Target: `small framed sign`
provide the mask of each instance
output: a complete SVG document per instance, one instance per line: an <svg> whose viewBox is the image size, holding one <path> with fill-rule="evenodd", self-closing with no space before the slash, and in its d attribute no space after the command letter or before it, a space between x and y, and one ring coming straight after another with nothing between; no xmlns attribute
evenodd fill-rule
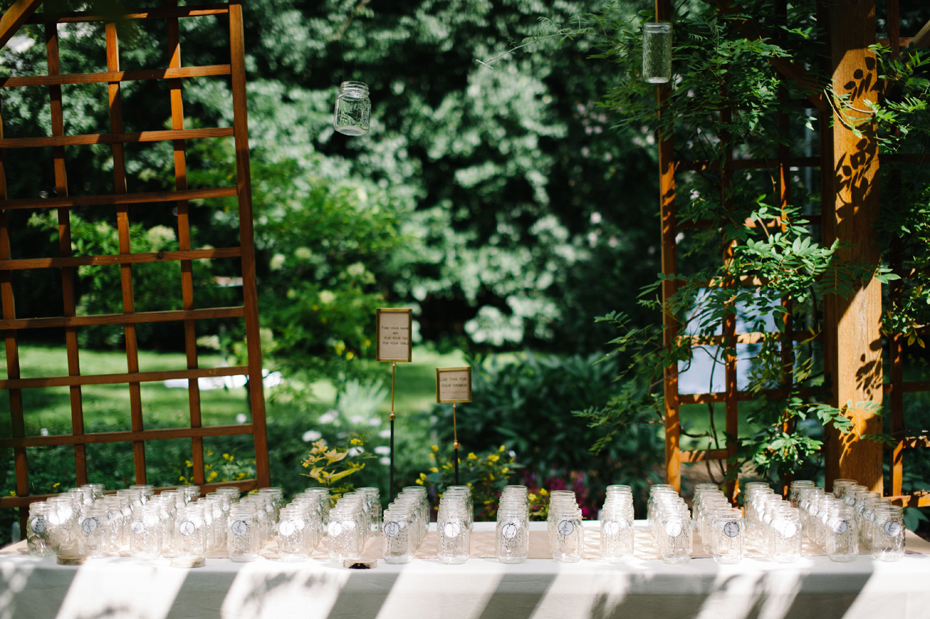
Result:
<svg viewBox="0 0 930 619"><path fill-rule="evenodd" d="M394 308L379 308L376 312L376 361L411 362L412 358L412 343L411 339L412 309Z"/></svg>
<svg viewBox="0 0 930 619"><path fill-rule="evenodd" d="M436 368L437 380L436 379L437 388L437 403L460 403L472 401L472 388L471 384L472 374L472 367L461 367L457 368Z"/></svg>

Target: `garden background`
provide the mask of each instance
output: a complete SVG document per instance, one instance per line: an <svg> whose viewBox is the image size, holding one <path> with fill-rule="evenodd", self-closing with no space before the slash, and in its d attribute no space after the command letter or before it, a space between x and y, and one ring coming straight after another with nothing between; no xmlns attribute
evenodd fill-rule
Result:
<svg viewBox="0 0 930 619"><path fill-rule="evenodd" d="M272 482L290 494L312 483L301 464L315 440L341 446L358 434L370 459L352 482L387 489L386 432L390 400L390 367L373 361L374 309L383 305L414 308L414 363L397 367L397 484L440 483L451 445L450 410L433 404L435 366L474 365L475 402L459 407L460 439L484 479L495 473L534 487L577 487L591 516L607 483L631 483L639 490L662 480L663 426L646 416L618 433L596 456L588 450L604 433L573 412L600 407L631 385L614 379L631 358L601 360L616 332L595 317L622 311L635 328L661 323L660 313L637 298L660 270L656 139L647 124L626 123L604 99L621 78L590 35L590 13L599 12L601 23L634 23L651 2L480 0L255 0L245 4L249 108L259 300L262 323ZM125 132L171 128L167 84L130 81L123 86ZM47 94L43 89L16 89L1 95L4 136L10 138L50 134ZM186 127L228 125L232 112L228 88L221 80L185 79ZM340 81L367 82L373 104L370 135L348 139L332 130L332 109ZM164 24L157 20L121 24L123 70L167 66ZM130 192L161 191L173 187L171 144L125 149ZM107 132L106 84L62 87L68 134ZM104 38L95 25L61 24L62 73L105 71ZM26 435L69 433L70 427L67 388L25 390ZM191 210L194 246L229 246L238 235L235 202L204 200ZM180 309L181 291L171 265L134 266L138 311ZM131 429L125 387L85 387L86 432ZM67 149L69 180L76 193L105 193L113 174L108 146ZM183 366L183 333L179 326L147 325L139 330L141 372ZM29 449L32 494L61 491L75 484L70 447ZM198 323L203 366L235 364L245 355L242 329L233 320ZM19 272L13 277L20 317L58 313L58 272ZM250 437L206 438L208 482L250 476ZM98 373L126 371L121 327L80 329L83 363ZM116 219L76 207L71 214L76 255L116 253ZM234 172L232 144L204 141L188 152L189 187L213 186ZM87 446L88 477L111 488L133 484L130 443ZM79 312L98 313L120 306L118 266L78 270ZM67 369L63 333L45 329L20 349L24 376L59 375ZM170 439L147 448L149 484L174 486L189 477L190 442ZM195 298L218 305L240 299L235 260L197 262ZM46 72L42 31L28 25L0 53L2 74L27 75ZM184 64L211 64L227 43L220 24L200 19L180 21ZM187 415L187 390L157 384L141 386L147 428L178 425ZM218 382L203 393L204 424L248 421L247 386ZM133 251L177 250L174 220L131 207ZM25 257L55 255L55 221L17 211L9 214ZM10 198L32 196L39 169L45 196L55 195L50 149L46 161L6 161ZM681 420L695 447L724 439L704 406L684 406ZM902 31L915 31L928 20L928 8L902 9ZM11 449L0 454L0 477L4 493L15 487ZM909 398L907 413L923 424L929 398ZM0 543L9 539L14 510L0 512ZM8 402L0 398L0 434L10 436ZM741 432L753 433L751 404L741 409ZM918 353L909 365L913 380L927 379ZM912 467L911 489L921 487L924 469ZM693 464L692 480L714 472ZM823 431L814 424L805 430L815 438ZM809 475L823 475L815 461Z"/></svg>

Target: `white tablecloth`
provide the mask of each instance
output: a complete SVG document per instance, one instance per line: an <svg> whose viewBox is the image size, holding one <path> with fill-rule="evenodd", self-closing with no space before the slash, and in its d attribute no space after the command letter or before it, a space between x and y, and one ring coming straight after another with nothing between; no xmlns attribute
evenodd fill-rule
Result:
<svg viewBox="0 0 930 619"><path fill-rule="evenodd" d="M435 560L417 560L405 565L389 565L380 560L373 570L350 570L318 560L293 564L263 558L246 564L208 558L206 567L188 570L171 567L167 559L147 563L124 557L91 560L81 567L58 566L54 558L41 559L15 553L0 554L0 619L181 618L305 618L454 619L605 618L822 619L927 619L930 615L930 554L909 554L897 563L876 562L865 555L850 563L835 563L824 557L805 557L791 566L750 558L736 565L722 566L709 559L695 559L685 565L671 566L652 560L636 560L626 565L609 565L587 559L571 565L536 559L517 565L504 565L492 559L471 559L462 565L446 566ZM495 526L491 523L477 523L475 527Z"/></svg>

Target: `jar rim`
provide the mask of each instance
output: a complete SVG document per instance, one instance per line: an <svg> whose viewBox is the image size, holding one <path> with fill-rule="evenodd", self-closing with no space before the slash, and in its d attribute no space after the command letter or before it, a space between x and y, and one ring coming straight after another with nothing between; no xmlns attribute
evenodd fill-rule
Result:
<svg viewBox="0 0 930 619"><path fill-rule="evenodd" d="M369 90L367 83L356 81L345 81L340 84L340 92L353 91L361 91L367 94Z"/></svg>

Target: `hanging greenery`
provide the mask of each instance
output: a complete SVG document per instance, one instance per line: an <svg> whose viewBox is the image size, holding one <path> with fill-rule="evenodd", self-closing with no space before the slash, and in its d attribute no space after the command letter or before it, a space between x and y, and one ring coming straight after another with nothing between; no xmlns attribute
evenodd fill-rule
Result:
<svg viewBox="0 0 930 619"><path fill-rule="evenodd" d="M873 276L885 285L884 334L904 333L910 343L925 346L920 333L930 320L930 287L925 270L930 262L930 185L925 165L882 165L881 263L870 264L842 261L837 254L848 248L838 243L822 244L820 228L808 216L819 211L820 191L818 176L791 169L789 205L781 207L775 154L781 144L793 154L816 154L815 113L797 102L822 95L832 102L840 121L851 122L856 132L872 132L885 152L926 152L930 130L927 117L928 59L913 49L896 54L876 46L882 82L864 120L860 109L853 114L847 98L831 93L828 79L817 75L818 57L824 53L812 3L790 7L788 16L775 15L773 3L746 0L723 12L713 3L685 3L675 18L674 62L670 93L662 114L658 114L655 86L642 80L642 24L655 18L651 11L641 13L637 21L613 20L610 7L592 17L583 33L598 38L603 52L593 58L613 63L619 79L601 103L618 115L620 126L673 140L676 161L689 164L676 174L677 222L698 224L678 237L680 273L661 274L641 291L640 304L673 317L679 326L677 340L665 347L660 326L636 327L624 313L611 313L597 320L613 324L620 333L607 357L625 360L627 388L605 405L575 413L604 432L592 449L600 451L633 423L662 423L664 369L677 366L686 372L702 353L713 359L710 382L703 391L713 391L713 371L723 372L725 360L737 358L749 377L739 388L754 397L739 424L753 433L720 439L710 403L710 429L694 433L684 426L683 435L716 450L736 445L727 470L731 477L748 467L776 481L805 470L817 462L823 427L832 426L847 434L854 427L844 412L853 406L879 412L877 403L852 403L831 407L830 385L825 380L820 340L824 298L832 294L847 297ZM724 335L727 320L738 321L738 332L763 334L746 345ZM777 68L809 67L810 79L787 80ZM781 332L793 323L793 331L809 333L783 351ZM663 302L660 287L671 278L678 292ZM764 169L747 169L738 163L750 159L766 160ZM788 115L790 130L778 130L777 113ZM866 435L866 439L890 441L887 435Z"/></svg>

